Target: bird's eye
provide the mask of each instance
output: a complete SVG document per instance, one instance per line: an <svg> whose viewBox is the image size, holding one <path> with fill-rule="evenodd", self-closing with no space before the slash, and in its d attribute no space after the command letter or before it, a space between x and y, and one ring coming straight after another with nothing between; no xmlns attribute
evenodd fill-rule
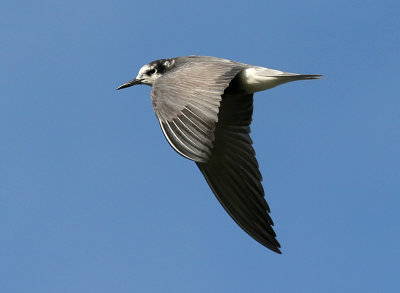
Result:
<svg viewBox="0 0 400 293"><path fill-rule="evenodd" d="M149 76L155 73L157 71L155 69L151 69L147 71L147 75L149 75Z"/></svg>

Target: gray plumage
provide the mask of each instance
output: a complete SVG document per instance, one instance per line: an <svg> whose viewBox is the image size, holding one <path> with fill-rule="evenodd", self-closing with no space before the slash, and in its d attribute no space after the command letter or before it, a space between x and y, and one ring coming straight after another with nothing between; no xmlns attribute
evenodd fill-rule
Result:
<svg viewBox="0 0 400 293"><path fill-rule="evenodd" d="M136 78L118 87L120 89L137 84L146 84L152 86L151 94L153 107L166 139L177 152L188 159L195 161L220 203L241 228L261 244L280 254L280 245L272 228L273 222L269 215L270 209L264 197L264 190L261 183L262 179L250 136L250 127L253 110L253 93L274 87L280 84L296 80L317 79L321 75L304 75L284 72L208 56L188 56L157 60L142 67Z"/></svg>

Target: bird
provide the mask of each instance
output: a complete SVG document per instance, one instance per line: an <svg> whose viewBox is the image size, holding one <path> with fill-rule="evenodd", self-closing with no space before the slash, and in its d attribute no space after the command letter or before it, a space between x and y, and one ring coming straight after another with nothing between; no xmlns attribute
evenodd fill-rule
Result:
<svg viewBox="0 0 400 293"><path fill-rule="evenodd" d="M226 211L241 228L262 245L279 254L281 245L276 238L268 204L266 200L261 175L250 135L250 127L253 111L253 93L266 90L291 81L319 79L322 75L291 73L214 57L192 55L156 60L145 65L139 70L137 77L117 87L117 90L141 84L152 86L151 95L152 105L165 138L175 151L184 157L195 162L215 196Z"/></svg>

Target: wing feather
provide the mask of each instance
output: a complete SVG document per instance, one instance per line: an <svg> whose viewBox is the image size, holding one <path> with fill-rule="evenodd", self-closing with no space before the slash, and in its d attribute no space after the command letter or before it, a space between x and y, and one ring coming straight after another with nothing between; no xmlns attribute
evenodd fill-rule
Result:
<svg viewBox="0 0 400 293"><path fill-rule="evenodd" d="M240 71L246 68L246 65L222 59L208 57L192 56L190 57L184 57L184 62L178 58L177 62L182 64L173 68L167 73L156 80L152 88L152 97L153 107L162 129L168 141L177 152L189 159L199 162L203 162L207 161L213 144L214 136L215 124L218 120L218 116L221 97L231 81Z"/></svg>
<svg viewBox="0 0 400 293"><path fill-rule="evenodd" d="M262 178L255 155L250 136L250 126L253 107L253 95L229 95L225 94L222 100L218 117L218 122L215 127L215 140L208 162L197 162L197 164L217 198L225 209L241 228L256 240L273 251L280 253L280 244L276 239L276 235L272 227L273 222L269 215L269 207L264 197L264 190L261 183Z"/></svg>
<svg viewBox="0 0 400 293"><path fill-rule="evenodd" d="M260 243L274 251L280 253L279 246L273 227L273 222L269 215L269 207L264 197L264 190L261 183L262 179L250 136L250 127L253 109L253 94L235 94L230 83L241 70L246 69L246 65L221 59L197 57L185 57L186 59L177 68L157 79L153 85L152 94L153 107L165 136L173 148L184 157L195 161L220 203L240 227Z"/></svg>

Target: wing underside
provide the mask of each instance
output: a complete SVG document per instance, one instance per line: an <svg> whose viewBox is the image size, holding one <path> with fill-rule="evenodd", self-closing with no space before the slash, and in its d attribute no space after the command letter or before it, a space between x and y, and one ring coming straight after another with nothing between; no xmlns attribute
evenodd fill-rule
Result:
<svg viewBox="0 0 400 293"><path fill-rule="evenodd" d="M278 253L280 245L276 239L276 235L272 227L273 223L269 215L269 207L264 197L264 190L261 183L262 179L255 156L250 135L250 127L253 105L252 95L224 95L220 109L219 121L216 125L214 147L211 151L211 155L207 163L198 162L197 164L217 198L225 209L240 227L261 244Z"/></svg>
<svg viewBox="0 0 400 293"><path fill-rule="evenodd" d="M171 146L179 153L187 158L195 161L220 203L241 228L263 245L280 254L279 245L272 228L273 223L269 215L269 208L264 196L261 176L250 136L250 126L253 109L253 94L235 94L235 76L248 66L247 65L210 57L188 57L179 68L160 77L153 85L152 92L153 107L164 134Z"/></svg>
<svg viewBox="0 0 400 293"><path fill-rule="evenodd" d="M152 97L153 107L167 141L180 154L189 159L199 162L204 162L208 160L214 139L215 124L218 120L218 114L222 95L232 80L239 72L245 68L245 65L218 58L193 57L186 57L185 62L177 68L159 78L152 87Z"/></svg>

